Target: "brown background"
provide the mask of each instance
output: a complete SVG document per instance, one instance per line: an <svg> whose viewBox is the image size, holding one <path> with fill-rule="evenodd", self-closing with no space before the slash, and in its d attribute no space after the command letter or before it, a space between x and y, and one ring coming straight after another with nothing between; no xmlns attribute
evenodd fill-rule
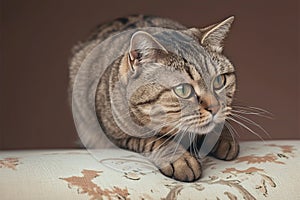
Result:
<svg viewBox="0 0 300 200"><path fill-rule="evenodd" d="M145 2L140 0L120 1L112 0L104 2L97 0L82 1L76 0L46 0L42 1L36 0L19 1L13 0L1 0L1 56L0 79L0 149L41 148L51 148L74 147L77 135L67 100L68 59L70 55L70 49L75 42L86 37L91 29L100 23L122 16L130 14L142 13L169 17L188 26L204 26L234 14L237 18L227 41L225 50L236 66L238 76L239 90L236 97L239 104L261 107L270 111L276 116L274 120L255 118L270 134L272 139L291 139L300 138L299 121L299 66L299 5L297 0L281 1L267 0L243 1L221 1L217 0L203 1L198 0L170 1L153 0ZM258 139L256 136L242 129L238 129L242 140ZM257 132L266 138L262 131Z"/></svg>

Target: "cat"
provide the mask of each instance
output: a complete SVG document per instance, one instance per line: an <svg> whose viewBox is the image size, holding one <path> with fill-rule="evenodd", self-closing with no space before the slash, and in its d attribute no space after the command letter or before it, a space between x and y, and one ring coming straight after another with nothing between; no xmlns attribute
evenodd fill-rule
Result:
<svg viewBox="0 0 300 200"><path fill-rule="evenodd" d="M98 83L95 98L95 109L99 124L109 139L118 147L140 153L149 158L158 168L162 174L179 181L190 182L198 180L203 173L201 163L197 153L205 139L219 122L223 122L230 113L233 98L236 86L236 79L234 66L223 53L223 44L235 17L230 17L218 23L202 28L187 28L179 23L169 19L154 16L134 15L117 19L109 23L100 25L87 40L75 46L69 68L69 96L71 97L75 79L81 64L91 51L102 42L113 35L123 31L154 27L177 31L193 39L200 48L201 52L188 51L191 57L202 54L205 59L202 66L196 66L181 56L169 51L153 34L143 30L136 30L128 41L129 49L126 51L105 70ZM113 95L125 99L116 104L123 104L129 108L128 115L122 119L125 124L130 121L141 127L150 127L151 121L168 121L154 134L148 137L130 134L122 129L112 105ZM226 160L234 160L239 154L239 145L236 139L225 126L209 154L219 159ZM126 97L131 84L140 79L151 76L154 68L163 69L165 73L160 73L163 81L176 77L175 72L183 77L185 81L173 80L177 83L170 88L156 82L146 83L132 92L130 97ZM192 140L186 148L181 140L188 135L188 140ZM208 69L206 76L201 72L201 68ZM158 104L161 109L149 109ZM163 120L157 115L163 110ZM224 98L219 98L220 92L224 93ZM175 155L173 160L167 159ZM113 93L114 88L117 92Z"/></svg>

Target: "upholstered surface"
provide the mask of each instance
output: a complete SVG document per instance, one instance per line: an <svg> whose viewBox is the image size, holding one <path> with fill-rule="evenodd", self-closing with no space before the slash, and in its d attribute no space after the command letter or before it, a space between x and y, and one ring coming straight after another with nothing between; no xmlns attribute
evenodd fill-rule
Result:
<svg viewBox="0 0 300 200"><path fill-rule="evenodd" d="M116 149L99 150L96 158L85 150L45 150L23 151L0 151L0 199L4 200L9 199L15 200L22 199L144 199L148 200L165 199L201 199L281 199L300 200L300 177L299 173L300 167L300 141L289 141L247 142L241 143L241 153L237 160L227 162L208 157L203 160L204 173L199 181L192 183L184 183L175 181L160 174L152 164L135 153Z"/></svg>

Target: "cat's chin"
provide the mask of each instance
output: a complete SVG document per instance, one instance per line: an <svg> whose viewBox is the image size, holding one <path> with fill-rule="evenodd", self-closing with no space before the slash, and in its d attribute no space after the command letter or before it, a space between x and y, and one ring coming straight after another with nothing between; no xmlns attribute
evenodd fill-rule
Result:
<svg viewBox="0 0 300 200"><path fill-rule="evenodd" d="M219 119L217 119L212 120L205 124L200 127L199 128L197 132L197 134L204 135L205 135L211 132L215 131L222 130L223 126L225 122L225 120Z"/></svg>
<svg viewBox="0 0 300 200"><path fill-rule="evenodd" d="M215 126L215 123L214 122L210 122L206 124L202 126L201 126L198 134L205 135L209 133L214 130Z"/></svg>

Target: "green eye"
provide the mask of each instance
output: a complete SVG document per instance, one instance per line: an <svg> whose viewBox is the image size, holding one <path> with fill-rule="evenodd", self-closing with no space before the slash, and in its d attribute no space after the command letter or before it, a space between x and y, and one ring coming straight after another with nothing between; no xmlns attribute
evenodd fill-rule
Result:
<svg viewBox="0 0 300 200"><path fill-rule="evenodd" d="M226 82L226 78L224 74L217 76L214 81L213 84L213 86L215 90L219 90L223 88L224 87Z"/></svg>
<svg viewBox="0 0 300 200"><path fill-rule="evenodd" d="M182 84L181 84L175 87L174 87L173 91L174 89L175 94L181 98L187 99L188 98L193 94L193 89L191 85L186 83Z"/></svg>

